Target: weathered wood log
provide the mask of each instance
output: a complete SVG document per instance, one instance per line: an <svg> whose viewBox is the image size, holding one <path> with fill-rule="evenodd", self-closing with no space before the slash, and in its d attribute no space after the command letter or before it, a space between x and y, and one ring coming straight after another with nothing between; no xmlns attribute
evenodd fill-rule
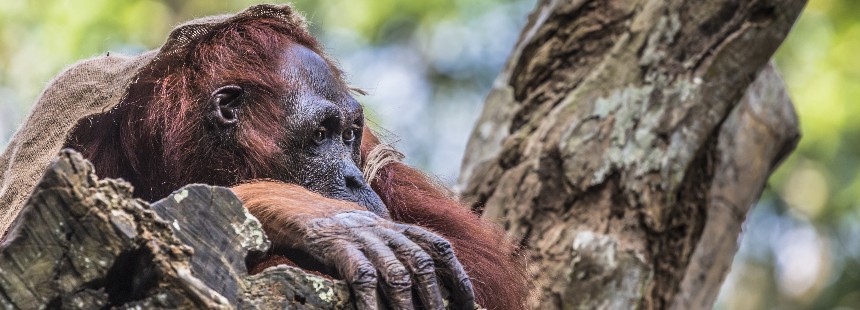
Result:
<svg viewBox="0 0 860 310"><path fill-rule="evenodd" d="M191 185L152 205L132 197L132 188L123 181L98 179L89 163L74 151L64 150L49 168L0 248L0 306L10 309L59 308L173 308L194 309L265 308L352 309L349 291L345 283L309 274L295 268L280 266L252 276L247 275L245 260L265 251L269 245L258 221L246 212L241 203L228 189L203 185Z"/></svg>

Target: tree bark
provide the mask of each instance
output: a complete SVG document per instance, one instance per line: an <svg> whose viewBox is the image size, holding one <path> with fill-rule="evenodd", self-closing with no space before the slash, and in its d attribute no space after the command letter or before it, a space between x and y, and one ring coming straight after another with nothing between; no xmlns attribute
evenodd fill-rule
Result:
<svg viewBox="0 0 860 310"><path fill-rule="evenodd" d="M541 0L533 12L506 67L497 80L468 144L460 182L463 198L486 217L500 222L512 237L521 240L535 288L530 304L533 309L603 308L659 308L698 309L711 307L729 268L744 218L759 196L768 176L797 143L799 135L796 117L781 80L768 61L790 29L806 2L802 0L647 1L643 0Z"/></svg>
<svg viewBox="0 0 860 310"><path fill-rule="evenodd" d="M117 308L122 309L268 309L272 308L305 309L353 309L349 290L344 282L320 277L289 266L270 268L256 275L248 275L245 264L267 250L269 243L258 221L248 213L229 189L202 185L191 185L152 205L132 197L129 184L116 180L99 180L88 162L80 154L64 150L45 174L0 248L0 307L7 309L40 309L44 308L83 309Z"/></svg>

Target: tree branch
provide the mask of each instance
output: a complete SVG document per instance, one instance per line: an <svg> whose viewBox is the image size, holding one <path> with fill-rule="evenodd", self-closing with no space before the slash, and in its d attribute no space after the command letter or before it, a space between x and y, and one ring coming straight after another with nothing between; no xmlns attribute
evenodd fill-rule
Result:
<svg viewBox="0 0 860 310"><path fill-rule="evenodd" d="M782 86L772 81L747 93L747 101L740 105L745 92L785 37L803 7L805 0L701 1L617 0L613 1L547 0L538 3L504 72L499 76L468 146L461 181L463 197L487 217L498 221L525 246L532 278L537 285L533 308L608 307L683 308L687 305L711 305L734 250L709 263L705 261L710 250L737 247L711 237L735 240L748 206L756 200L771 170L796 144L797 123L788 100L774 100ZM779 134L757 129L780 123ZM734 208L728 217L723 211L727 206ZM688 278L704 276L703 282Z"/></svg>

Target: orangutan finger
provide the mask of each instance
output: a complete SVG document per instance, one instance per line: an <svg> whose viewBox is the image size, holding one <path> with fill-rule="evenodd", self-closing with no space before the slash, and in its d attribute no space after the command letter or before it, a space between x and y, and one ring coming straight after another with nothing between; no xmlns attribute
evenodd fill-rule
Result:
<svg viewBox="0 0 860 310"><path fill-rule="evenodd" d="M346 281L352 290L355 298L356 307L359 309L378 309L378 302L376 297L377 277L377 271L373 264L357 246L348 242L339 242L330 248L335 249L330 253L331 255L327 260L328 264L334 266L338 272Z"/></svg>
<svg viewBox="0 0 860 310"><path fill-rule="evenodd" d="M466 273L462 265L456 257L450 242L435 234L420 227L402 224L397 224L398 228L403 229L404 234L427 251L433 258L438 266L437 272L442 280L451 291L450 303L458 309L467 309L471 310L475 308L475 300L473 287L470 279Z"/></svg>
<svg viewBox="0 0 860 310"><path fill-rule="evenodd" d="M394 309L413 309L413 305L411 288L412 286L411 275L405 266L400 262L395 254L382 239L370 232L360 232L357 236L365 254L374 265L381 276L381 288L390 306Z"/></svg>
<svg viewBox="0 0 860 310"><path fill-rule="evenodd" d="M397 254L400 260L410 271L414 278L414 282L413 286L416 290L423 307L426 309L444 309L444 305L441 293L436 278L434 262L431 256L426 253L422 248L401 234L388 229L378 229L378 235L382 238L387 241L392 250Z"/></svg>

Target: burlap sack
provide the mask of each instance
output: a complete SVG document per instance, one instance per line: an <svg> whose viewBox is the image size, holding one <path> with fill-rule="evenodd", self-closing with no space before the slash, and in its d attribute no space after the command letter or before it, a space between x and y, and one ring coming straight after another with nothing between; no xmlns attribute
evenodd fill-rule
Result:
<svg viewBox="0 0 860 310"><path fill-rule="evenodd" d="M111 54L86 60L72 66L51 81L39 97L28 117L15 134L0 158L0 233L5 232L18 214L45 170L64 144L68 135L78 121L92 115L109 111L122 101L129 85L133 82L139 70L161 55L169 53L187 53L188 43L216 28L241 20L261 18L270 18L282 21L289 27L307 27L302 16L288 6L258 5L232 16L224 15L193 20L175 28L161 48L135 56L120 56Z"/></svg>

